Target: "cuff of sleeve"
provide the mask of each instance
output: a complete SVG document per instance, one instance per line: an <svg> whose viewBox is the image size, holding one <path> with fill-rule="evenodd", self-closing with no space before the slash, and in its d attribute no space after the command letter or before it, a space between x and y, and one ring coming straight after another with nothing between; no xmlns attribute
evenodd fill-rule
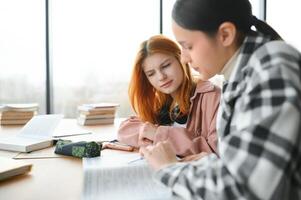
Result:
<svg viewBox="0 0 301 200"><path fill-rule="evenodd" d="M175 183L178 176L181 172L183 168L189 164L187 163L175 163L177 164L173 164L159 170L154 174L154 178L161 182L162 183L167 186L170 186L174 184L172 183Z"/></svg>
<svg viewBox="0 0 301 200"><path fill-rule="evenodd" d="M212 153L196 161L179 163L173 164L161 169L156 172L155 171L154 178L156 179L162 183L166 186L172 187L177 181L180 175L183 171L184 170L188 168L193 168L197 167L200 170L206 171L208 168L213 167L208 165L213 164L218 159L216 155Z"/></svg>

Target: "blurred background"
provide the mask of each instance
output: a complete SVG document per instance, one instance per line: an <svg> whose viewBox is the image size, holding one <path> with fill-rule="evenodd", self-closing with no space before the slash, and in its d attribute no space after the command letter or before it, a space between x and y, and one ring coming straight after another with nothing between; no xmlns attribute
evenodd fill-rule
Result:
<svg viewBox="0 0 301 200"><path fill-rule="evenodd" d="M37 102L40 106L39 114L50 113L62 113L67 117L75 117L77 112L77 106L83 103L112 102L120 104L117 111L117 117L126 117L133 114L128 99L127 91L133 63L138 46L144 40L155 34L163 34L174 39L171 30L171 9L175 0L112 0L108 1L102 0L0 0L0 103L26 103ZM277 30L286 41L301 50L301 30L296 21L301 18L299 10L301 6L301 0L251 0L254 14L259 18L264 19Z"/></svg>

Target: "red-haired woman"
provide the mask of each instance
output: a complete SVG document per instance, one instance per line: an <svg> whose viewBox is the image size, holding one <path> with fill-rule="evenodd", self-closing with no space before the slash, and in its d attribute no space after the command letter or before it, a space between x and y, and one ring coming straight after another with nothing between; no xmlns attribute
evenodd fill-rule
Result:
<svg viewBox="0 0 301 200"><path fill-rule="evenodd" d="M195 81L192 76L188 65L182 64L181 60L181 50L175 42L161 35L157 35L150 38L142 43L136 57L129 87L129 95L131 104L134 110L137 114L137 117L131 117L122 123L118 132L118 140L124 143L137 147L155 144L160 141L169 141L172 145L178 156L185 156L195 154L202 152L213 153L217 153L216 116L220 98L220 89L208 81Z"/></svg>

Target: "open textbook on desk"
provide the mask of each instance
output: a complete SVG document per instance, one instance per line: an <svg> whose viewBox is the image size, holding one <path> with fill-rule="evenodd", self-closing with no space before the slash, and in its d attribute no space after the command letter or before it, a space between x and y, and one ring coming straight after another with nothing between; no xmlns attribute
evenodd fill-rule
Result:
<svg viewBox="0 0 301 200"><path fill-rule="evenodd" d="M52 136L54 130L60 121L63 117L63 115L56 115L39 115L32 118L21 130L17 135L13 136L1 137L0 140L0 149L5 150L15 151L22 152L28 152L41 149L46 148L52 145L53 141Z"/></svg>
<svg viewBox="0 0 301 200"><path fill-rule="evenodd" d="M121 200L119 199L126 200L163 200L174 199L170 190L153 179L153 172L144 159L139 160L140 155L137 153L131 153L129 154L116 154L108 155L106 154L96 158L87 158L83 159L84 177L83 199L88 200L100 199ZM135 162L131 162L138 159L139 161Z"/></svg>

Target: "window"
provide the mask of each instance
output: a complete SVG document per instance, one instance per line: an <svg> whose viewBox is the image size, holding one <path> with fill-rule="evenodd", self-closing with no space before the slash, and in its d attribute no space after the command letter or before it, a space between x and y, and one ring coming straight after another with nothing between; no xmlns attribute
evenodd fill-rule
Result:
<svg viewBox="0 0 301 200"><path fill-rule="evenodd" d="M173 6L176 1L177 0L171 0L165 1L163 0L163 21L163 34L172 39L175 40L174 36L171 29L172 15L172 10Z"/></svg>
<svg viewBox="0 0 301 200"><path fill-rule="evenodd" d="M292 1L291 1L272 0L267 2L267 22L279 33L281 37L289 43L296 47L300 52L301 48L301 41L300 39L301 31L299 23L297 22L300 18L301 16L300 9L301 5L301 1L296 0Z"/></svg>
<svg viewBox="0 0 301 200"><path fill-rule="evenodd" d="M4 1L0 1L0 30L1 34L0 41L0 103L26 103L35 102L39 103L40 109L39 113L45 113L45 47L45 6L44 1L38 0L8 0Z"/></svg>
<svg viewBox="0 0 301 200"><path fill-rule="evenodd" d="M50 61L53 74L52 86L54 93L52 105L54 105L54 113L64 113L66 117L75 117L77 104L105 101L113 101L120 104L117 114L120 118L132 114L128 99L128 85L134 60L139 44L144 40L160 32L160 0L133 0L129 1L117 0L104 1L96 0L49 0L50 22ZM41 114L46 112L46 85L45 10L45 0L2 0L0 4L0 30L1 34L0 43L0 103L24 103L35 102L39 103ZM277 0L267 2L267 21L289 42L301 50L301 41L299 37L301 29L295 28L296 24L293 20L298 19L298 9L301 5L298 0L287 3ZM163 34L174 39L171 29L171 11L175 0L162 0L163 6ZM253 12L258 18L262 18L262 0L251 0Z"/></svg>
<svg viewBox="0 0 301 200"><path fill-rule="evenodd" d="M102 1L96 0L62 0L58 1L52 1L51 8L51 25L53 80L54 85L53 89L54 93L54 113L64 113L66 117L75 117L77 104L106 101L112 101L121 104L116 113L120 117L125 117L131 114L131 110L128 99L128 85L135 56L140 43L144 40L155 34L159 34L159 1L149 0L133 0L129 1L119 0Z"/></svg>

